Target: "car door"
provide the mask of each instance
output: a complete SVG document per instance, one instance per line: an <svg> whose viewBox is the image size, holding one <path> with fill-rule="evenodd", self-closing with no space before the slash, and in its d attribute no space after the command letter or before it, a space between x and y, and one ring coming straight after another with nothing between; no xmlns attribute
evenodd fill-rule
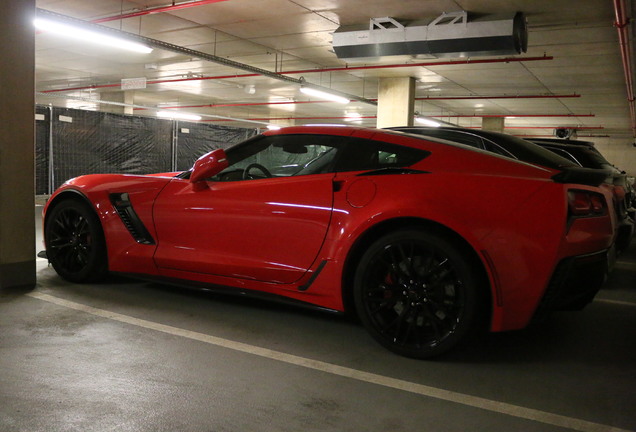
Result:
<svg viewBox="0 0 636 432"><path fill-rule="evenodd" d="M333 173L322 166L333 148L324 145L323 137L273 137L262 138L234 153L228 152L230 166L220 174L203 182L194 184L185 179L177 178L167 185L156 200L153 212L158 240L154 263L160 268L278 283L291 283L299 279L312 265L323 243L331 218L333 195ZM251 151L250 145L258 148Z"/></svg>

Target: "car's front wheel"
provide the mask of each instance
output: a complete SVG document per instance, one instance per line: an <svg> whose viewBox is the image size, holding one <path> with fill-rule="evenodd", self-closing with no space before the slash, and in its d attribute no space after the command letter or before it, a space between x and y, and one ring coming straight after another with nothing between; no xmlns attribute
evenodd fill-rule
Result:
<svg viewBox="0 0 636 432"><path fill-rule="evenodd" d="M107 272L107 259L105 242L101 225L95 213L88 205L73 199L66 199L53 207L46 219L45 230L45 238L47 257L58 274L65 279L74 282L84 282L95 281L105 276Z"/></svg>
<svg viewBox="0 0 636 432"><path fill-rule="evenodd" d="M360 260L355 276L354 293L356 308L362 322L374 339L393 352L413 358L428 358L444 353L458 344L477 323L482 303L479 288L479 278L474 266L464 250L446 236L417 229L410 229L392 232L380 238L369 247Z"/></svg>

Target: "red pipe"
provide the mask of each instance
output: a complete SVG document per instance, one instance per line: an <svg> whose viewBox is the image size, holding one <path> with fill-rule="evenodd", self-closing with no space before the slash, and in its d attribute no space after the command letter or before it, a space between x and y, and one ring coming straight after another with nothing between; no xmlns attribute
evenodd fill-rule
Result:
<svg viewBox="0 0 636 432"><path fill-rule="evenodd" d="M627 98L629 105L631 121L632 134L636 139L636 112L634 91L632 66L631 51L629 44L629 40L628 27L630 23L630 19L625 14L625 7L624 0L614 0L614 5L616 21L614 25L617 29L625 79L627 94Z"/></svg>
<svg viewBox="0 0 636 432"><path fill-rule="evenodd" d="M428 116L426 117L439 118L492 118L509 117L507 118L518 117L522 118L531 117L595 117L595 114L584 114L580 115L576 114L544 114L546 115L532 114L528 115L528 114L523 115L513 114L503 114L501 115L436 115Z"/></svg>
<svg viewBox="0 0 636 432"><path fill-rule="evenodd" d="M273 102L232 103L220 104L185 105L173 106L166 106L161 108L169 109L190 108L206 108L229 107L257 106L274 105L297 104L328 103L332 101L319 101L295 101ZM566 98L581 97L577 94L573 94L571 95L528 95L506 96L473 96L451 97L427 97L415 98L415 100L453 100L476 99L522 99L545 98ZM135 110L143 110L146 108L135 108ZM377 101L377 99L371 98L372 101ZM59 90L51 90L55 92ZM111 85L116 87L116 84Z"/></svg>
<svg viewBox="0 0 636 432"><path fill-rule="evenodd" d="M519 134L515 134L511 136L514 136L524 138L555 138L555 136L553 135L531 135ZM578 138L608 138L611 136L607 135L595 135L591 134L589 135L577 135Z"/></svg>
<svg viewBox="0 0 636 432"><path fill-rule="evenodd" d="M283 102L265 102L243 103L214 104L192 105L168 106L163 106L160 108L167 109L192 108L205 108L228 107L257 106L264 105L272 105L295 104L327 103L332 101L287 101ZM144 110L147 108L135 108L135 110Z"/></svg>
<svg viewBox="0 0 636 432"><path fill-rule="evenodd" d="M370 119L374 119L378 116L364 116L353 119L345 116L328 116L322 117L284 117L262 118L249 118L249 120L260 121L290 120L347 120ZM515 117L594 117L594 114L578 115L569 114L559 115L552 114L540 115L534 114L536 115L515 115ZM510 117L506 115L485 115L481 116L467 115L455 115L451 116L425 116L432 118L444 118L473 117ZM208 120L211 121L218 121L216 120ZM583 129L582 127L577 129Z"/></svg>
<svg viewBox="0 0 636 432"><path fill-rule="evenodd" d="M426 66L433 66L463 64L492 63L531 61L544 60L550 60L554 57L546 56L541 57L515 58L471 60L420 63L414 64L398 64L374 66L346 67L342 68L312 69L301 71L287 71L277 72L278 74L283 75L301 73L311 73L337 71L345 71L365 69L392 68ZM159 80L147 81L147 85L152 84L189 81L223 79L232 79L254 77L261 76L253 73L251 74L241 74L201 77L166 80ZM117 87L121 84L105 84L103 85L97 85L60 89L42 91L43 93L62 92L79 90Z"/></svg>
<svg viewBox="0 0 636 432"><path fill-rule="evenodd" d="M556 129L557 126L504 126L504 129ZM572 126L568 128L579 130L595 130L606 129L602 126L594 127L586 127ZM468 126L465 128L476 129L481 129L481 127L475 126Z"/></svg>
<svg viewBox="0 0 636 432"><path fill-rule="evenodd" d="M97 19L90 21L94 23L100 23L117 20L158 13L167 12L208 4L220 2L225 0L201 0L195 1L185 2L168 6L149 8L140 11Z"/></svg>
<svg viewBox="0 0 636 432"><path fill-rule="evenodd" d="M282 74L297 74L308 73L325 72L361 70L391 68L414 67L428 67L454 65L474 64L493 63L505 63L531 61L552 60L553 56L544 56L540 57L532 57L518 58L514 57L508 58L488 59L474 60L470 59L462 60L455 60L439 62L425 62L421 63L381 65L348 67L350 66L318 69L311 69L291 71L279 72Z"/></svg>
<svg viewBox="0 0 636 432"><path fill-rule="evenodd" d="M468 100L491 99L531 99L554 98L575 98L582 97L577 93L569 95L514 95L492 96L470 96L448 97L425 97L415 98L415 100L423 100L421 101L430 100Z"/></svg>

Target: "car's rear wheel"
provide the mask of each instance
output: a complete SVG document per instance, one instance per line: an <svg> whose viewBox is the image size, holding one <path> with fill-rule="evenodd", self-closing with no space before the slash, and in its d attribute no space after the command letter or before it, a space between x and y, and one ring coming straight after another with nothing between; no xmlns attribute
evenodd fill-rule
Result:
<svg viewBox="0 0 636 432"><path fill-rule="evenodd" d="M88 205L73 199L67 199L54 206L46 219L45 232L45 240L48 259L58 274L65 279L74 282L86 282L99 280L107 274L107 259L104 235L99 221L96 214Z"/></svg>
<svg viewBox="0 0 636 432"><path fill-rule="evenodd" d="M393 232L380 238L371 245L362 257L356 271L354 285L354 299L360 319L373 338L390 350L398 354L415 358L429 358L443 353L457 345L472 327L476 325L482 302L479 296L479 278L474 266L464 250L446 236L414 229Z"/></svg>

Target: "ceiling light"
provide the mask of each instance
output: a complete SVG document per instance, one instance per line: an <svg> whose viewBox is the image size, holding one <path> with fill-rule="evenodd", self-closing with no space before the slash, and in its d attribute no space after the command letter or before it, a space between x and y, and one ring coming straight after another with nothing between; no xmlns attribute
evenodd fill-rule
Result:
<svg viewBox="0 0 636 432"><path fill-rule="evenodd" d="M277 125L271 124L270 124L266 126L268 130L280 130L281 128L282 127Z"/></svg>
<svg viewBox="0 0 636 432"><path fill-rule="evenodd" d="M440 123L430 119L423 117L418 116L418 117L415 118L416 122L417 122L424 125L434 127L440 127L441 125Z"/></svg>
<svg viewBox="0 0 636 432"><path fill-rule="evenodd" d="M164 118L174 119L179 120L192 120L194 121L201 120L202 116L191 114L165 110L157 112L157 117Z"/></svg>
<svg viewBox="0 0 636 432"><path fill-rule="evenodd" d="M362 120L362 115L359 113L354 112L350 112L345 114L345 121L353 122Z"/></svg>
<svg viewBox="0 0 636 432"><path fill-rule="evenodd" d="M350 102L348 98L324 91L319 90L309 87L305 86L301 86L300 91L307 95L325 99L330 101L337 102L342 104L346 104Z"/></svg>
<svg viewBox="0 0 636 432"><path fill-rule="evenodd" d="M150 53L153 49L142 44L125 39L71 25L47 19L37 18L33 22L35 27L39 30L59 34L63 36L80 40L141 53Z"/></svg>

